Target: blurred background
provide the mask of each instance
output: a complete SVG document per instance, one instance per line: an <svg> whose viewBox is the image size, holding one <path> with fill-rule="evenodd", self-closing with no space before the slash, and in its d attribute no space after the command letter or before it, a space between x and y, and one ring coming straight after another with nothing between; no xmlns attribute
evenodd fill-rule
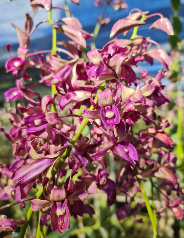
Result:
<svg viewBox="0 0 184 238"><path fill-rule="evenodd" d="M131 9L137 8L143 11L149 11L151 14L156 13L160 13L165 17L169 18L176 27L175 38L169 39L166 33L158 30L148 31L149 26L159 17L153 17L147 20L148 24L141 27L138 31L138 35L149 37L160 44L162 48L166 50L169 55L176 56L171 52L175 47L176 43L180 41L180 50L183 51L184 25L184 0L180 0L180 8L175 17L175 21L172 17L174 14L172 9L170 0L126 0L126 3L120 11L116 5L115 9L108 7L104 16L108 24L102 24L98 35L96 39L96 46L99 50L110 40L109 36L112 27L117 20L121 18L126 17ZM152 231L147 213L143 210L140 215L144 222L143 224L137 224L133 218L125 219L119 223L113 211L113 207L110 211L107 206L105 197L101 196L94 199L93 203L97 210L99 210L92 220L87 214L84 219L78 218L77 222L71 221L71 228L63 234L62 238L72 237L83 238L87 237L94 238L98 237L107 238L116 237L147 238L151 237ZM17 56L18 41L16 31L11 25L12 22L22 30L24 26L24 20L26 12L32 15L32 10L28 0L14 0L10 2L7 0L1 0L0 3L0 127L5 127L6 131L10 130L10 126L7 111L10 107L15 111L17 101L5 102L4 93L10 88L15 86L15 79L11 73L6 73L4 65L10 56L6 49L6 44L11 44L11 56ZM179 167L183 162L183 91L184 87L182 66L184 57L182 52L180 59L181 76L178 82L175 76L164 78L162 83L166 85L166 90L169 96L173 99L171 104L163 107L160 113L170 120L171 126L167 131L177 146L177 140L182 141L180 148L176 146L175 152L179 158ZM85 31L93 33L98 20L102 14L104 6L100 7L94 5L95 0L80 0L80 6L75 5L69 0L67 3L70 10L80 21ZM171 212L167 211L159 220L159 227L160 237L167 238L184 238L184 221L176 221ZM30 52L34 52L35 49L40 50L47 50L51 48L52 42L52 30L49 23L44 23L37 28L31 37ZM12 152L11 143L5 139L4 134L0 133L0 163L8 163L12 158ZM6 211L7 216L23 219L26 213L26 209L23 213L17 206ZM34 238L37 226L37 216L33 215L31 226L28 230L27 237ZM41 21L48 18L48 14L45 10L40 8L34 18L35 25ZM150 75L155 76L157 72L161 69L161 65L156 62L153 66L145 65L141 65L145 70L147 66ZM53 20L58 20L65 17L65 12L60 10L53 10ZM39 80L39 76L38 71L29 69L28 72L32 79L31 84ZM35 89L42 95L50 94L48 87L41 85ZM53 6L57 6L64 7L64 0L53 0ZM57 231L49 235L49 229L47 238L59 238L61 236ZM62 34L57 35L58 42L68 39ZM115 208L122 206L124 202L122 198L119 198ZM17 237L18 232L11 236L1 233L0 238L5 237ZM130 38L132 31L125 37L119 34L118 38ZM183 173L179 168L179 172L181 179L181 183L183 186ZM0 207L6 203L1 200ZM161 204L156 201L159 210ZM88 41L88 49L92 42ZM26 203L28 208L30 203Z"/></svg>

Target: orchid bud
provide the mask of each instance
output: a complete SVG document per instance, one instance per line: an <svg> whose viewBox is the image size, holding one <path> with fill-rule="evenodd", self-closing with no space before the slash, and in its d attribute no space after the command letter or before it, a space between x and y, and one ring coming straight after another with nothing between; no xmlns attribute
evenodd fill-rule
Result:
<svg viewBox="0 0 184 238"><path fill-rule="evenodd" d="M50 199L52 201L57 201L55 202L60 201L61 201L65 199L66 197L66 193L65 189L57 189L55 188L51 190Z"/></svg>
<svg viewBox="0 0 184 238"><path fill-rule="evenodd" d="M24 48L28 48L30 44L30 42L29 38L25 33L12 23L11 24L15 29L16 30L19 42L19 46Z"/></svg>
<svg viewBox="0 0 184 238"><path fill-rule="evenodd" d="M32 7L37 7L38 6L44 8L45 8L45 10L49 12L52 8L52 0L32 0L30 4Z"/></svg>
<svg viewBox="0 0 184 238"><path fill-rule="evenodd" d="M137 20L121 19L122 20L118 20L114 25L112 28L110 35L110 38L115 37L120 34L131 29L132 28L137 27L135 26L140 26L145 25L145 22L137 21Z"/></svg>
<svg viewBox="0 0 184 238"><path fill-rule="evenodd" d="M79 0L71 0L73 3L79 5Z"/></svg>
<svg viewBox="0 0 184 238"><path fill-rule="evenodd" d="M26 12L26 17L24 25L24 32L28 37L31 31L33 26L33 21L31 16L27 13Z"/></svg>
<svg viewBox="0 0 184 238"><path fill-rule="evenodd" d="M169 35L174 35L173 27L172 26L169 20L170 19L163 17L165 18L161 18L156 21L150 26L149 30L151 30L155 28L161 30L165 32Z"/></svg>

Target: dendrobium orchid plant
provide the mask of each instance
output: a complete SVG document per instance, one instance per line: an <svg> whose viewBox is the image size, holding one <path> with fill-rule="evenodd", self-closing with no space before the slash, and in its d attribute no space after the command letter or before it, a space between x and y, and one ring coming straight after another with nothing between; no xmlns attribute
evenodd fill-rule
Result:
<svg viewBox="0 0 184 238"><path fill-rule="evenodd" d="M22 78L16 80L16 87L9 89L5 94L6 101L17 100L25 100L25 105L18 104L16 114L9 111L10 119L12 126L10 133L6 133L4 128L0 129L13 144L13 155L15 159L12 165L0 165L0 175L6 178L6 183L1 182L0 195L1 200L15 199L9 206L17 204L24 208L26 200L31 200L32 207L28 211L26 220L15 220L0 216L0 231L11 230L15 231L17 226L23 224L19 236L23 238L28 224L33 211L41 211L40 226L47 226L50 219L52 231L57 230L62 234L64 230L70 228L70 217L74 219L86 213L92 216L95 212L92 206L85 202L87 198L99 192L106 193L109 207L115 203L117 194L130 198L131 203L136 193L143 194L144 202L133 207L128 202L116 211L117 219L121 220L128 216L133 215L137 221L142 222L136 215L142 206L146 206L152 223L154 237L158 237L157 226L154 217L155 212L151 207L144 189L143 185L147 178L151 179L154 177L158 179L157 191L165 195L164 206L157 214L161 214L165 208L169 208L177 219L182 219L183 212L180 206L183 201L180 196L184 193L179 184L179 177L175 172L176 158L172 151L174 145L172 139L163 131L170 125L166 119L157 115L157 108L171 100L165 94L161 80L172 65L172 61L169 55L155 42L148 37L137 36L138 27L145 25L148 18L158 15L159 19L151 25L150 30L156 28L172 35L173 29L168 19L159 14L148 15L150 12L143 12L138 9L133 9L127 17L116 22L112 28L110 35L112 39L100 50L96 48L84 51L87 45L86 41L94 36L83 30L80 21L68 10L70 17L63 18L54 24L51 18L51 11L56 9L66 10L59 7L52 7L52 0L30 0L34 12L33 17L26 13L24 32L13 24L19 38L19 47L17 51L17 57L10 57L5 66L7 72L12 72L14 76L18 78L18 70ZM50 13L48 21L53 27L53 50L37 51L30 53L29 48L31 35L39 24L33 29L33 18L40 6ZM160 62L162 68L155 77L150 76L148 70L141 69L140 62L146 62L153 66L154 60ZM27 86L27 81L32 79L25 70L33 67L40 69L40 80L32 86ZM47 95L43 97L31 88L43 84L52 88L52 96ZM117 163L115 180L111 179L107 161L109 157ZM64 34L71 39L69 41L56 42L56 31ZM138 132L133 131L138 120L144 121L145 127ZM133 35L130 40L122 39L121 33L127 34L134 27ZM89 136L85 137L82 132L87 125L90 129ZM123 8L124 1L114 1L111 5L117 5ZM65 53L69 60L62 59L57 52ZM33 188L37 188L37 193L30 198L30 192ZM9 53L12 47L8 44L7 49ZM63 118L73 118L67 122ZM95 1L97 6L102 1ZM79 5L77 0L71 1ZM153 49L152 44L158 47Z"/></svg>

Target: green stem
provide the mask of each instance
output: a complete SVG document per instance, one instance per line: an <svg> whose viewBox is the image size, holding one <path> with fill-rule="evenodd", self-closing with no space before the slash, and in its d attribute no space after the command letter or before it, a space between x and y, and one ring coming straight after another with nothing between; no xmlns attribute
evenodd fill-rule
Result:
<svg viewBox="0 0 184 238"><path fill-rule="evenodd" d="M41 230L40 221L42 212L40 211L39 210L39 215L38 222L37 231L36 238L40 238L42 234Z"/></svg>
<svg viewBox="0 0 184 238"><path fill-rule="evenodd" d="M95 27L93 35L93 37L91 45L91 49L92 51L95 47L95 41L98 34L101 26L99 22L98 22ZM109 0L107 0L106 3L106 4L103 11L101 18L103 19L104 16L108 5Z"/></svg>
<svg viewBox="0 0 184 238"><path fill-rule="evenodd" d="M137 26L138 27L134 27L133 33L130 39L132 40L136 39L137 35L137 32L139 27ZM143 22L145 20L146 16L144 15L143 15L140 21Z"/></svg>
<svg viewBox="0 0 184 238"><path fill-rule="evenodd" d="M152 205L152 209L155 221L156 225L157 223L157 218L155 210L154 199L154 192L153 188L154 190L153 181L154 180L150 179L151 187L151 195Z"/></svg>
<svg viewBox="0 0 184 238"><path fill-rule="evenodd" d="M65 0L64 7L66 10L69 10L69 8L67 4L67 1ZM66 17L70 17L70 13L67 11L65 11L66 15Z"/></svg>
<svg viewBox="0 0 184 238"><path fill-rule="evenodd" d="M183 109L179 104L178 107L178 114L177 131L177 157L179 158L180 162L180 164L183 164L184 155L183 146L183 142L182 138L183 132ZM181 74L180 72L182 64L181 63L180 59L182 51L182 47L180 41L178 44L178 49L180 53L179 55L179 59L176 63L177 75L177 97L180 101L180 98L182 98L181 81Z"/></svg>
<svg viewBox="0 0 184 238"><path fill-rule="evenodd" d="M52 54L56 54L57 48L57 33L56 29L52 29ZM53 98L56 93L57 95L57 91L55 85L52 85L51 88L52 96ZM52 11L49 12L49 16L48 20L51 25L51 26L55 24L53 23L52 18ZM52 104L52 112L56 112L55 104L56 103Z"/></svg>
<svg viewBox="0 0 184 238"><path fill-rule="evenodd" d="M30 220L33 213L32 207L30 207L27 213L26 218L27 222L23 225L22 226L20 231L19 234L18 238L24 238L25 233ZM43 192L43 189L42 185L36 194L35 194L37 198L38 199L39 199Z"/></svg>
<svg viewBox="0 0 184 238"><path fill-rule="evenodd" d="M149 203L149 202L146 192L140 179L137 176L137 180L139 184L139 186L141 190L141 192L143 196L145 203L148 213L152 226L153 232L153 238L159 238L157 230L157 226L155 221L154 214ZM136 175L138 174L138 171L136 167L135 168L134 170Z"/></svg>

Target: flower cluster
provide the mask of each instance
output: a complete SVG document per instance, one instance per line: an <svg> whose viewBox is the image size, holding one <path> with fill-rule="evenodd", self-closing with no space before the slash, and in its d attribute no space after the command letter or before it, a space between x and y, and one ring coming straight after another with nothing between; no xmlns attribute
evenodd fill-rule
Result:
<svg viewBox="0 0 184 238"><path fill-rule="evenodd" d="M58 24L52 24L52 29L68 36L71 40L63 42L57 42L57 52L65 53L70 59L63 59L55 52L46 51L30 53L29 48L31 35L33 31L33 19L27 13L23 31L13 25L17 32L19 40L18 56L10 58L5 65L7 72L11 71L16 78L20 70L21 78L16 80L16 87L10 89L5 93L6 101L17 100L25 100L24 106L18 103L16 115L9 110L10 120L12 127L10 133L6 133L4 127L0 129L13 144L13 155L15 160L11 166L0 165L0 175L6 178L6 182L1 184L0 195L0 200L13 198L23 208L27 197L32 188L42 188L43 192L39 197L31 199L32 211L42 211L40 223L44 227L50 219L52 232L57 229L62 235L65 229L70 229L70 217L76 218L87 212L91 217L95 212L92 206L86 203L86 199L100 190L107 195L108 205L113 205L116 201L116 194L130 198L131 203L136 193L140 191L138 181L144 182L147 178L158 178L158 184L155 188L165 196L165 206L157 213L161 213L166 207L172 211L175 217L180 220L183 216L183 212L179 204L184 203L180 197L183 193L179 183L179 176L175 173L176 158L172 151L174 147L173 140L163 131L170 125L166 119L157 115L157 108L171 100L164 94L164 86L161 81L167 71L171 67L172 61L165 51L149 38L138 36L129 40L115 38L106 44L102 50L94 49L87 52L86 56L82 58L87 41L93 36L82 29L80 22L73 16L60 19ZM139 20L141 16L145 20L150 17L139 10L116 22L113 27L110 36L115 37L122 33L127 34L130 29L144 25L145 21ZM132 208L128 202L122 207L117 209L116 214L119 221L132 214L137 221L142 222L136 215L143 203ZM168 19L162 16L149 29L157 28L165 31L169 34L173 34L172 27ZM163 66L155 77L150 76L147 70L141 69L141 62L146 62L153 66L154 59ZM35 85L26 86L30 77L26 71L30 67L40 68L40 79ZM31 88L40 84L45 84L55 89L53 96L47 95L43 97ZM18 222L0 216L0 231L10 229L15 230ZM43 7L48 11L52 9L51 1L32 0L30 5L34 8ZM117 165L115 181L109 176L108 157L114 159ZM135 132L135 124L141 120L145 126L141 131ZM88 138L81 134L84 124L90 128ZM125 1L114 1L113 4L119 4ZM84 108L83 112L79 114L80 108ZM152 44L156 44L157 48L152 48ZM10 44L6 48L10 53ZM67 121L62 118L73 118ZM46 58L42 55L46 53Z"/></svg>

